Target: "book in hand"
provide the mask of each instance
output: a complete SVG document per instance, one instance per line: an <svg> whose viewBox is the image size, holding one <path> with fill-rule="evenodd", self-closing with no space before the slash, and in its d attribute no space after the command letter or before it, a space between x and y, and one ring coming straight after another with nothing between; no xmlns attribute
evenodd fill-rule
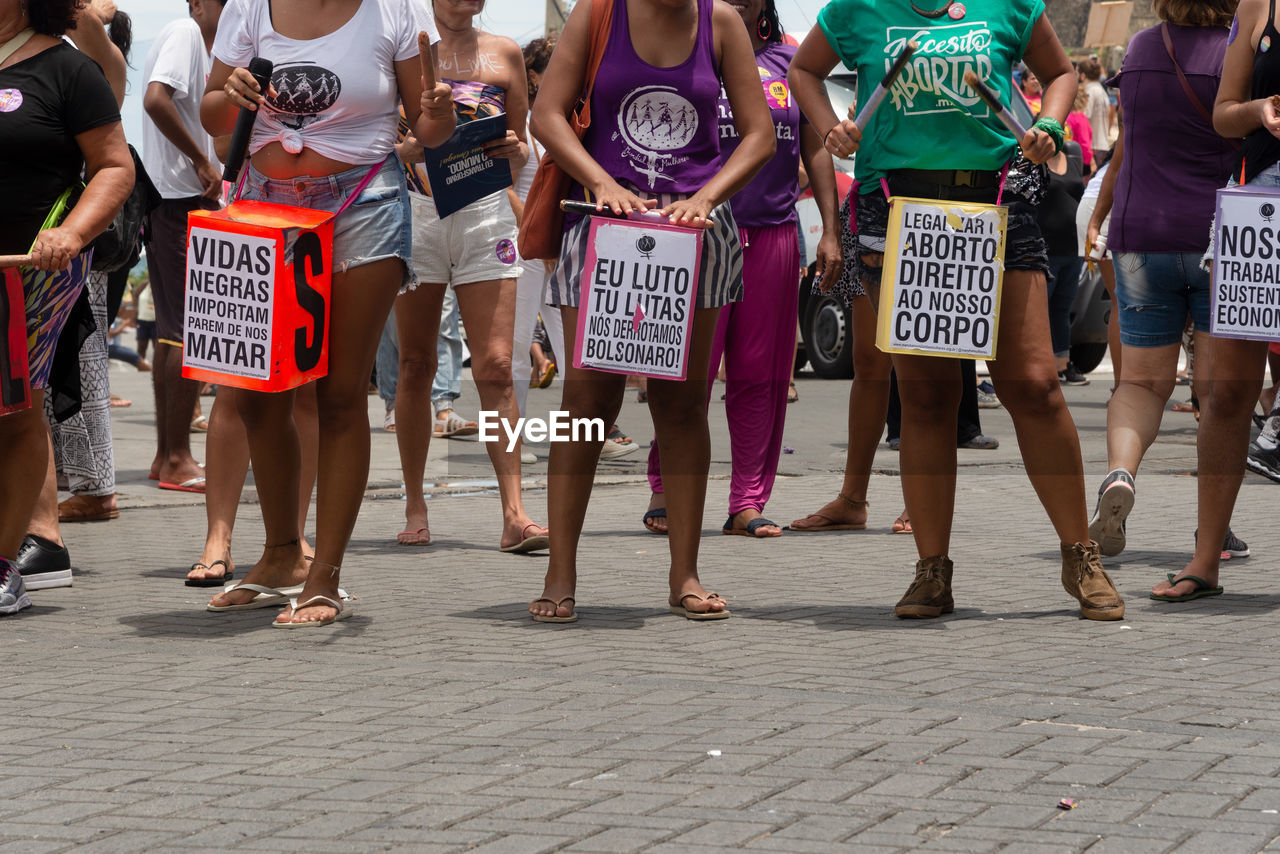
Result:
<svg viewBox="0 0 1280 854"><path fill-rule="evenodd" d="M506 159L490 157L483 149L483 143L504 138L507 131L507 115L500 113L459 124L454 134L446 143L435 149L424 149L424 166L438 216L442 219L480 199L513 185L510 165Z"/></svg>

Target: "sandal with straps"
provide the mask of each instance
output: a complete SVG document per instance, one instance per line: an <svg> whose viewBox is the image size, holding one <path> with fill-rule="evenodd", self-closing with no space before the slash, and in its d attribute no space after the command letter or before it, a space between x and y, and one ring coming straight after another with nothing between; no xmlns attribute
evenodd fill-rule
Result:
<svg viewBox="0 0 1280 854"><path fill-rule="evenodd" d="M570 623L578 621L578 615L576 611L576 602L573 596L567 596L557 601L544 597L534 600L532 604L543 602L551 604L556 611L566 602L573 603L573 611L567 616L531 614L532 619L536 622L547 623Z"/></svg>
<svg viewBox="0 0 1280 854"><path fill-rule="evenodd" d="M694 593L685 594L679 598L678 602L674 603L669 600L669 609L671 613L683 616L689 620L702 621L728 619L732 614L728 609L711 611L690 611L684 604L687 599L694 598L701 602L707 602L717 599L725 601L717 592L709 592L704 598Z"/></svg>
<svg viewBox="0 0 1280 854"><path fill-rule="evenodd" d="M802 522L815 517L821 520L824 524L796 527L795 521L785 529L794 532L812 532L835 531L866 530L866 522L858 523L844 523L818 512L810 514L797 522ZM837 498L854 509L867 509L870 505L870 501L853 499L841 492Z"/></svg>
<svg viewBox="0 0 1280 854"><path fill-rule="evenodd" d="M219 565L224 567L223 573L215 577L206 576L201 578L193 578L189 577L185 579L185 586L202 588L221 587L234 578L234 569L228 560L219 559L207 564L198 561L192 565L190 571L198 569L211 570Z"/></svg>
<svg viewBox="0 0 1280 854"><path fill-rule="evenodd" d="M271 624L277 628L297 628L320 627L349 618L353 610L347 605L353 598L335 599L322 594L316 594L299 603L296 597L289 598L289 605L292 611L291 618L285 621L277 620ZM325 619L294 622L292 618L300 608L304 608L316 604L322 604L329 605L335 608L337 612L335 616Z"/></svg>

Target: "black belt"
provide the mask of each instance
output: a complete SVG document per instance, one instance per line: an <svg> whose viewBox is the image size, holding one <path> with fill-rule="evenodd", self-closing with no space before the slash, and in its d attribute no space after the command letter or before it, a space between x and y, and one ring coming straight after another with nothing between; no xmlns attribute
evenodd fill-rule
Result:
<svg viewBox="0 0 1280 854"><path fill-rule="evenodd" d="M1000 175L999 171L983 170L935 170L901 169L890 172L888 177L891 181L895 179L916 183L976 189L993 189L999 187Z"/></svg>

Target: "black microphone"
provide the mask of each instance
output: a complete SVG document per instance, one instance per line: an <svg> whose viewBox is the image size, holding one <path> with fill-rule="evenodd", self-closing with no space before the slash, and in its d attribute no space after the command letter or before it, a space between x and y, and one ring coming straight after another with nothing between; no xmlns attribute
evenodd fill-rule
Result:
<svg viewBox="0 0 1280 854"><path fill-rule="evenodd" d="M223 172L223 180L233 184L237 179L247 153L253 126L259 111L241 108L232 137ZM248 64L247 69L256 80L264 97L270 86L270 78L273 71L273 63L269 60L254 56Z"/></svg>

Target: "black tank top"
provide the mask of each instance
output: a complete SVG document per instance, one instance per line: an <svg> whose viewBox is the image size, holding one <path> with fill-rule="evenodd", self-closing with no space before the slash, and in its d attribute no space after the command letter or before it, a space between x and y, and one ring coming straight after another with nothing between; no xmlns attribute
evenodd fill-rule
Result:
<svg viewBox="0 0 1280 854"><path fill-rule="evenodd" d="M1280 33L1275 26L1276 0L1270 0L1267 22L1259 42L1255 47L1255 57L1250 94L1251 99L1267 98L1280 92ZM1243 167L1245 183L1250 181L1264 170L1280 161L1280 141L1265 128L1259 128L1246 137L1242 146Z"/></svg>

